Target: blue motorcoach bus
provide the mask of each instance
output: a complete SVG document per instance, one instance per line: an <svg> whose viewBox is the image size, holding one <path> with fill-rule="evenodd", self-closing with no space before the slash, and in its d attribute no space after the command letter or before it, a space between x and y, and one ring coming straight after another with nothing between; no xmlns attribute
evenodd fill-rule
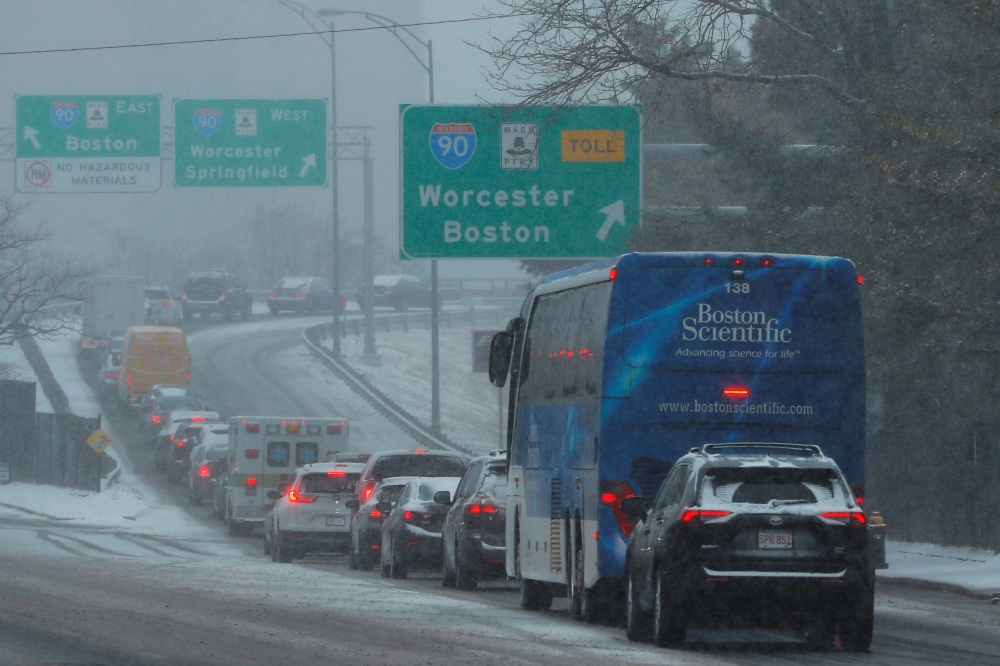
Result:
<svg viewBox="0 0 1000 666"><path fill-rule="evenodd" d="M865 453L865 361L858 274L850 260L816 256L712 253L634 253L549 275L529 292L518 318L492 340L490 380L501 387L510 373L508 436L510 463L507 514L507 574L520 580L523 608L547 608L553 595L566 591L573 614L592 616L597 607L618 600L625 570L625 550L634 522L619 509L622 499L635 495L653 498L674 461L696 445L742 441L817 444L838 463L857 495L863 494Z"/></svg>

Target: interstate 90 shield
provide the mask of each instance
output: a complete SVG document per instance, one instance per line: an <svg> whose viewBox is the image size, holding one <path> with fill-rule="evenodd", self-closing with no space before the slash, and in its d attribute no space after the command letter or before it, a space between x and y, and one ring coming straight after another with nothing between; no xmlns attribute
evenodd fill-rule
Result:
<svg viewBox="0 0 1000 666"><path fill-rule="evenodd" d="M56 101L51 103L50 108L50 116L55 125L64 130L72 126L76 121L79 115L79 109L76 101Z"/></svg>
<svg viewBox="0 0 1000 666"><path fill-rule="evenodd" d="M221 126L221 112L217 109L196 109L193 116L194 125L198 132L207 137L216 133Z"/></svg>
<svg viewBox="0 0 1000 666"><path fill-rule="evenodd" d="M476 135L473 125L469 123L434 123L430 133L430 149L437 162L449 169L457 169L465 165L472 157L476 148Z"/></svg>

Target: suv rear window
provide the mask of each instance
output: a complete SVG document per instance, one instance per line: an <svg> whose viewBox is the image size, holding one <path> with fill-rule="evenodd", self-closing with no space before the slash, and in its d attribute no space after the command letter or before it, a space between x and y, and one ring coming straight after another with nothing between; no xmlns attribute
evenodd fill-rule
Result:
<svg viewBox="0 0 1000 666"><path fill-rule="evenodd" d="M309 280L300 278L287 278L280 281L276 288L295 289L306 289L309 285Z"/></svg>
<svg viewBox="0 0 1000 666"><path fill-rule="evenodd" d="M202 406L201 402L198 398L191 396L181 396L179 397L165 397L160 400L158 409L161 411L166 411L185 410L196 411L200 410Z"/></svg>
<svg viewBox="0 0 1000 666"><path fill-rule="evenodd" d="M153 300L169 300L172 298L168 290L162 289L151 289L147 288L145 291L145 298Z"/></svg>
<svg viewBox="0 0 1000 666"><path fill-rule="evenodd" d="M360 473L349 473L336 476L332 476L325 473L315 473L302 476L300 483L300 491L304 493L321 494L349 494L353 492L360 477Z"/></svg>
<svg viewBox="0 0 1000 666"><path fill-rule="evenodd" d="M717 468L706 471L702 493L704 498L709 495L724 502L740 504L757 504L814 503L832 500L835 495L835 487L839 482L835 473L828 469L764 468L744 467L740 468Z"/></svg>
<svg viewBox="0 0 1000 666"><path fill-rule="evenodd" d="M396 476L455 477L462 477L465 471L465 464L461 459L448 456L437 456L421 454L387 456L377 460L373 466L371 474L375 481Z"/></svg>

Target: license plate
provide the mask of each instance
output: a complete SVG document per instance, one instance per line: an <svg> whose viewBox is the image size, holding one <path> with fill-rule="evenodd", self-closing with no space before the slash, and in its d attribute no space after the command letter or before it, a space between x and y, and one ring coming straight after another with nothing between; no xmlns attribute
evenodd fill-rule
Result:
<svg viewBox="0 0 1000 666"><path fill-rule="evenodd" d="M758 536L758 547L761 549L793 549L793 537L791 531L783 530L760 530Z"/></svg>
<svg viewBox="0 0 1000 666"><path fill-rule="evenodd" d="M341 527L346 526L346 517L336 516L328 516L326 522L327 526L334 526Z"/></svg>

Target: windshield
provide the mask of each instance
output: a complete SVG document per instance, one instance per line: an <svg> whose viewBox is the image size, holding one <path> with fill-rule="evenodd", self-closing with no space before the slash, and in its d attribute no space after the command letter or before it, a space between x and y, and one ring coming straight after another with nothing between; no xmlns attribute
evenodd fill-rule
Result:
<svg viewBox="0 0 1000 666"><path fill-rule="evenodd" d="M372 469L372 476L376 481L386 478L398 476L423 476L428 477L463 476L466 464L460 459L450 457L419 454L411 455L397 455L383 457L376 461Z"/></svg>
<svg viewBox="0 0 1000 666"><path fill-rule="evenodd" d="M303 290L307 288L310 280L301 278L287 278L280 281L276 286L276 288Z"/></svg>
<svg viewBox="0 0 1000 666"><path fill-rule="evenodd" d="M228 456L228 446L217 446L215 447L211 447L206 450L205 455L206 459L210 461L220 460Z"/></svg>

